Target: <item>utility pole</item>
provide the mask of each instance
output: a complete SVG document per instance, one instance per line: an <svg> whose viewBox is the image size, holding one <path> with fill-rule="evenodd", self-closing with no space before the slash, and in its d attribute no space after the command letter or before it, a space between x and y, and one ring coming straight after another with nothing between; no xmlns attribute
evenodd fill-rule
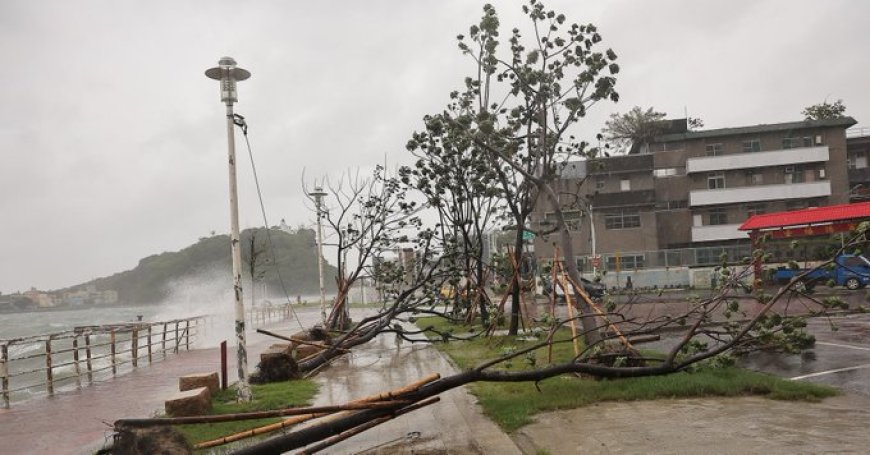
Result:
<svg viewBox="0 0 870 455"><path fill-rule="evenodd" d="M323 255L322 216L322 199L326 194L321 187L315 187L313 192L309 193L314 198L315 202L317 222L318 271L319 276L320 296L322 323L326 326L326 305L324 280L323 271Z"/></svg>
<svg viewBox="0 0 870 455"><path fill-rule="evenodd" d="M241 277L241 256L239 224L237 186L233 103L238 101L236 89L236 81L246 80L251 76L249 71L236 67L235 59L229 57L222 57L219 62L219 66L208 69L205 73L207 77L220 81L221 101L226 104L226 117L228 144L229 184L230 199L231 233L230 237L231 243L234 298L235 302L235 329L237 345L237 363L239 382L237 392L237 399L241 402L250 402L252 397L251 390L248 382L246 340L242 282Z"/></svg>

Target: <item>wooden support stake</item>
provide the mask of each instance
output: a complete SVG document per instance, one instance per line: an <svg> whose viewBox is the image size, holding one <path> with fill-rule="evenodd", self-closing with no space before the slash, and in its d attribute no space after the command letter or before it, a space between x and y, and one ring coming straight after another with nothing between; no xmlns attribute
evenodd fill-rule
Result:
<svg viewBox="0 0 870 455"><path fill-rule="evenodd" d="M134 328L131 333L131 348L132 364L133 368L138 368L138 329Z"/></svg>
<svg viewBox="0 0 870 455"><path fill-rule="evenodd" d="M53 376L52 358L51 343L51 339L50 337L45 341L46 371L46 382L47 390L49 395L54 395Z"/></svg>
<svg viewBox="0 0 870 455"><path fill-rule="evenodd" d="M10 409L9 377L9 364L8 345L3 343L0 347L0 392L2 392L3 406L6 409Z"/></svg>
<svg viewBox="0 0 870 455"><path fill-rule="evenodd" d="M76 383L78 389L82 387L81 379L80 358L78 343L78 337L77 335L73 337L72 343L74 368L76 379Z"/></svg>
<svg viewBox="0 0 870 455"><path fill-rule="evenodd" d="M117 371L116 352L116 334L114 328L110 332L110 349L112 369L112 375L116 375Z"/></svg>
<svg viewBox="0 0 870 455"><path fill-rule="evenodd" d="M405 407L396 411L395 413L375 419L326 439L316 444L297 453L299 455L306 455L313 454L347 439L355 435L409 412L413 411L440 401L440 397L434 396Z"/></svg>
<svg viewBox="0 0 870 455"><path fill-rule="evenodd" d="M88 382L91 383L93 382L92 356L90 341L90 337L89 333L84 335L85 343L86 361L86 365L88 377Z"/></svg>

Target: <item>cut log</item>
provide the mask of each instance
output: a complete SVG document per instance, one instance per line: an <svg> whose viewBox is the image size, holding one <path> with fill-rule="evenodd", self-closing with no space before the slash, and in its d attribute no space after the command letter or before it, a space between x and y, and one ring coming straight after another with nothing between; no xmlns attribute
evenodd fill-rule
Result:
<svg viewBox="0 0 870 455"><path fill-rule="evenodd" d="M194 416L207 414L211 409L211 396L208 387L201 387L194 389L180 392L175 395L165 402L165 410L168 415L177 417L184 416Z"/></svg>
<svg viewBox="0 0 870 455"><path fill-rule="evenodd" d="M219 378L217 372L197 374L183 376L179 378L179 391L185 391L205 387L209 389L210 394L215 394L220 388Z"/></svg>

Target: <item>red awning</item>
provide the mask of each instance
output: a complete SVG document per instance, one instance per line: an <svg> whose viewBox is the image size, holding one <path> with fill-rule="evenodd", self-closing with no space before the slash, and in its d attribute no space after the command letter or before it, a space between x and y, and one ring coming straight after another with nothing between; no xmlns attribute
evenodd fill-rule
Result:
<svg viewBox="0 0 870 455"><path fill-rule="evenodd" d="M861 203L845 204L799 210L756 215L751 217L738 228L743 231L780 228L785 227L841 222L849 220L870 219L870 201Z"/></svg>

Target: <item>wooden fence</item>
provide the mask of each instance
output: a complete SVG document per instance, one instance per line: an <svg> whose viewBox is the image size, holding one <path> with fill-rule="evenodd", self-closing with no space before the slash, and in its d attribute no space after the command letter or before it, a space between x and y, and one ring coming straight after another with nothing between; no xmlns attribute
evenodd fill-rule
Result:
<svg viewBox="0 0 870 455"><path fill-rule="evenodd" d="M68 331L4 340L0 338L0 401L4 408L8 408L16 395L54 394L57 388L74 384L78 388L122 373L166 358L168 353L177 353L181 350L189 350L203 330L205 320L202 316L161 322L142 322L78 327Z"/></svg>

